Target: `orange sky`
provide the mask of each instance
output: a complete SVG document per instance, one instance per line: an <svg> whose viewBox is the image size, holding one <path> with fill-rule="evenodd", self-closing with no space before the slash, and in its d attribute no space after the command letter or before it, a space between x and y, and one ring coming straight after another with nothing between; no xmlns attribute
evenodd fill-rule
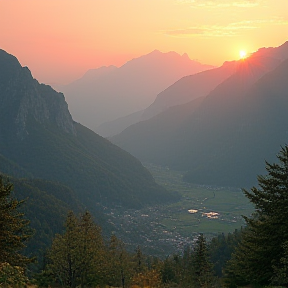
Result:
<svg viewBox="0 0 288 288"><path fill-rule="evenodd" d="M112 64L119 66L132 58L137 57L157 49L163 52L175 51L181 54L187 52L191 59L196 59L203 63L215 65L220 65L226 60L239 59L239 50L246 50L251 53L261 47L279 46L288 40L288 0L282 0L0 0L0 48L16 56L22 65L27 65L35 78L44 83L66 83L80 77L89 69Z"/></svg>

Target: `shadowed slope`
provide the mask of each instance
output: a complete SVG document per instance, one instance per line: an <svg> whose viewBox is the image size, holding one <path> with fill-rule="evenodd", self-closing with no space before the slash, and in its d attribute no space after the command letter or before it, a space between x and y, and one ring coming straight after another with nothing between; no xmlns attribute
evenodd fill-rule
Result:
<svg viewBox="0 0 288 288"><path fill-rule="evenodd" d="M95 209L96 204L112 206L119 205L131 207L139 207L143 205L175 199L175 196L158 186L150 174L137 159L83 126L74 122L68 110L63 94L55 92L51 87L38 83L31 75L30 71L26 68L22 68L16 58L1 49L0 54L0 116L0 152L5 160L17 165L35 177L61 182L73 189L80 200L91 210Z"/></svg>
<svg viewBox="0 0 288 288"><path fill-rule="evenodd" d="M262 172L264 157L271 157L277 153L279 146L287 142L285 128L288 113L280 113L276 111L288 111L283 96L287 95L288 87L285 78L287 66L287 61L280 65L281 60L278 58L266 57L255 54L248 59L238 62L236 73L219 85L201 101L200 105L195 105L195 100L187 104L177 107L179 120L186 114L184 121L175 127L171 123L176 119L173 108L152 118L129 127L120 134L112 138L113 141L142 160L163 165L167 165L180 170L189 170L185 179L193 182L200 183L238 186L249 185L256 179L255 175ZM285 43L284 47L288 57L287 44ZM265 95L271 95L274 97L268 99Z"/></svg>
<svg viewBox="0 0 288 288"><path fill-rule="evenodd" d="M131 60L119 68L112 68L107 67L96 77L89 77L93 74L86 75L81 79L63 87L61 90L65 95L73 118L94 131L98 132L97 127L101 124L133 113L146 108L154 101L157 94L182 77L191 74L213 68L212 66L204 65L192 60L185 54L182 56L174 52L164 53L156 50L148 54Z"/></svg>

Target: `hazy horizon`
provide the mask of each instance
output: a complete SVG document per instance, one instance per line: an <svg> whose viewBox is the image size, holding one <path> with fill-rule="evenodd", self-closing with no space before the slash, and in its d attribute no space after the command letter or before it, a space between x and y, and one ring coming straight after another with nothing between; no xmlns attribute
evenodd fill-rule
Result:
<svg viewBox="0 0 288 288"><path fill-rule="evenodd" d="M31 0L23 1L0 1L0 26L6 28L1 31L0 47L9 53L15 55L23 66L28 66L32 72L33 76L41 82L50 84L55 83L66 84L81 77L87 70L111 65L120 66L132 59L147 54L156 49L165 52L174 51L180 54L187 53L190 58L204 64L219 66L225 61L239 59L239 51L244 49L248 53L254 52L261 47L276 47L284 43L288 34L288 2L284 0L275 1L269 0L211 0L207 1L193 0L157 0L135 1L131 0L117 1L107 1L93 0L81 1Z"/></svg>

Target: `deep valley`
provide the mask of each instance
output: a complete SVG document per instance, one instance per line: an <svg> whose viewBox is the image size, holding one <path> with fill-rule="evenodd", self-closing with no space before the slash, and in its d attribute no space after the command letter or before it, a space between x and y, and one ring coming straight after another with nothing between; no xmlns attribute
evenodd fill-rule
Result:
<svg viewBox="0 0 288 288"><path fill-rule="evenodd" d="M220 187L205 185L195 185L182 181L183 173L171 170L168 168L146 163L144 166L149 170L154 177L157 183L163 186L168 190L180 193L181 199L177 202L167 204L151 206L141 209L120 209L108 210L106 214L109 218L109 222L117 229L120 237L133 249L139 244L146 253L163 257L178 252L182 251L185 246L192 244L201 232L209 239L221 233L232 233L235 229L239 229L246 224L242 216L243 215L249 216L253 211L253 207L246 197L245 197L240 188Z"/></svg>

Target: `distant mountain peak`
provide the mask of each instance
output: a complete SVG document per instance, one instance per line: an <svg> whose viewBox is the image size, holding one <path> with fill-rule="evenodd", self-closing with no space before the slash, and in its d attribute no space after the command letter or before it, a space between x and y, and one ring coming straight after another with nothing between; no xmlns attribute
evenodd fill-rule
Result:
<svg viewBox="0 0 288 288"><path fill-rule="evenodd" d="M184 76L191 75L214 67L209 65L205 65L193 60L190 60L187 54L181 55L172 51L165 53L155 50L147 54L133 59L118 68L112 66L99 68L95 70L90 70L81 78L61 88L64 93L69 105L69 109L75 120L98 132L97 127L102 124L129 115L146 108L152 104L159 93L177 81Z"/></svg>
<svg viewBox="0 0 288 288"><path fill-rule="evenodd" d="M187 53L183 53L182 56L182 58L186 59L190 59L190 58Z"/></svg>
<svg viewBox="0 0 288 288"><path fill-rule="evenodd" d="M178 53L174 51L162 52L160 50L156 49L151 52L147 54L140 57L140 58L143 57L147 57L152 56L159 57L163 56L163 57L167 56L176 57L178 56L179 58L182 57L185 59L190 60L190 59L187 53L184 53L182 56Z"/></svg>
<svg viewBox="0 0 288 288"><path fill-rule="evenodd" d="M232 62L233 63L234 63L235 65L236 61L225 61L222 66L230 66Z"/></svg>
<svg viewBox="0 0 288 288"><path fill-rule="evenodd" d="M111 72L116 69L119 68L113 65L108 65L110 66L102 66L98 68L94 69L90 69L85 73L83 77L98 77L102 75L106 75L106 74Z"/></svg>
<svg viewBox="0 0 288 288"><path fill-rule="evenodd" d="M160 50L156 49L151 52L146 55L153 54L162 54L162 52Z"/></svg>

